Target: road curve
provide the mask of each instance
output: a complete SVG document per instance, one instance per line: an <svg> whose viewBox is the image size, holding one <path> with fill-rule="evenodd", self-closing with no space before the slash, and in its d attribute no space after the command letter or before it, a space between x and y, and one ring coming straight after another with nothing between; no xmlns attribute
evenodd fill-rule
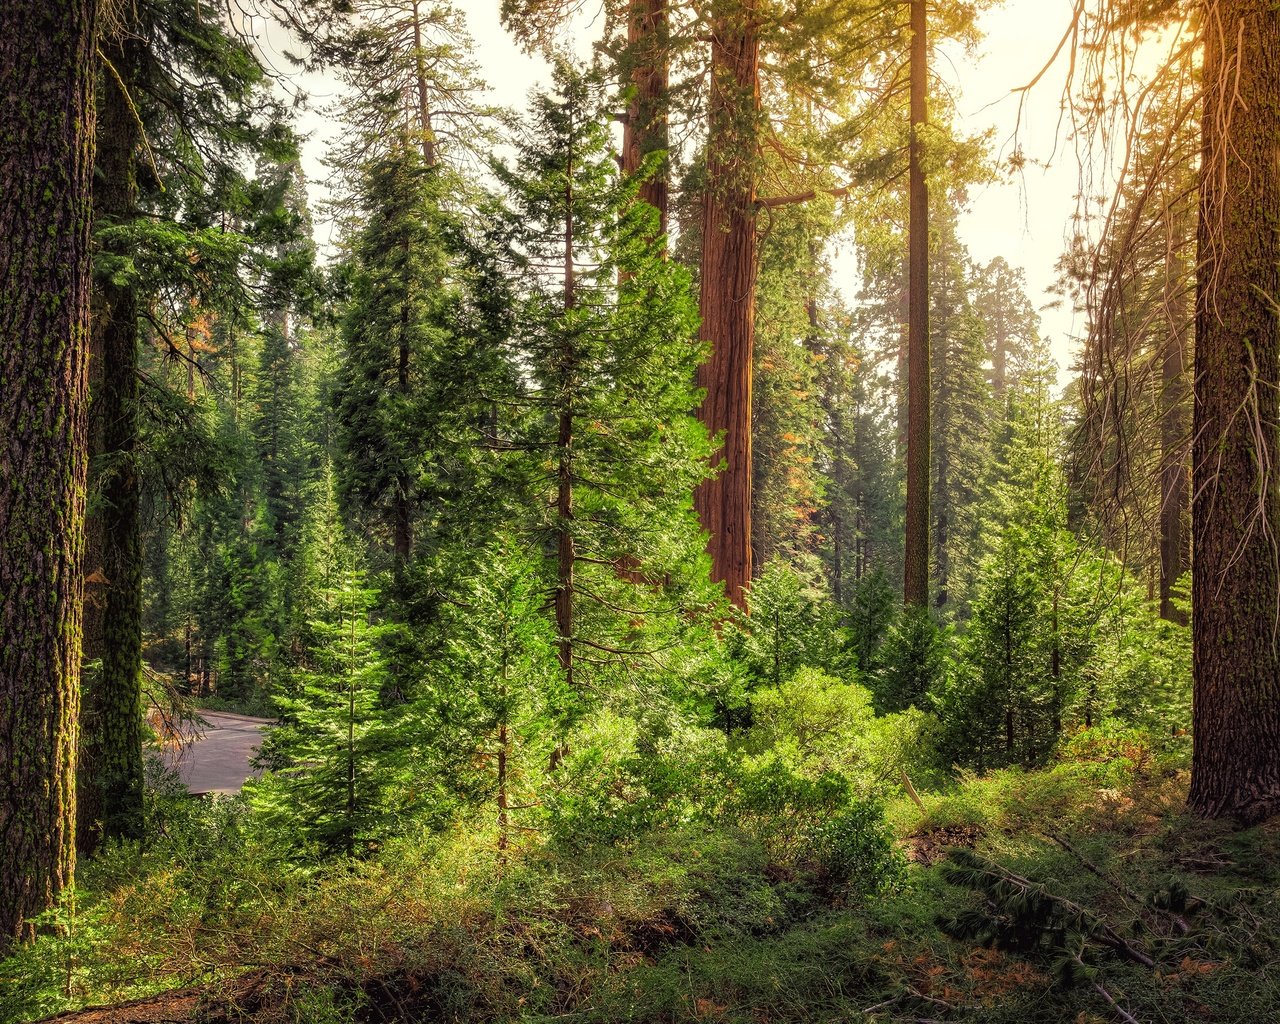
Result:
<svg viewBox="0 0 1280 1024"><path fill-rule="evenodd" d="M262 740L265 729L272 724L270 720L214 711L200 711L204 726L190 726L185 741L180 745L166 745L162 756L166 767L176 769L182 782L193 795L238 793L246 780L259 774L251 768L250 761Z"/></svg>

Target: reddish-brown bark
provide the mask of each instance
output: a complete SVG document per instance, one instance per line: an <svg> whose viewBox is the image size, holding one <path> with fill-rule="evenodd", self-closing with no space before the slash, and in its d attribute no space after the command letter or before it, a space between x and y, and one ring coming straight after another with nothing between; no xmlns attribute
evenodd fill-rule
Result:
<svg viewBox="0 0 1280 1024"><path fill-rule="evenodd" d="M631 82L635 92L624 121L622 153L622 171L630 175L638 170L649 153L666 150L668 146L667 99L669 64L667 53L667 0L634 0L629 10L627 51ZM668 176L665 166L641 186L640 197L659 211L661 233L666 234L669 202Z"/></svg>
<svg viewBox="0 0 1280 1024"><path fill-rule="evenodd" d="M729 599L742 606L752 577L751 524L752 462L751 416L755 297L757 273L755 205L756 136L759 118L759 41L754 0L737 5L724 4L713 24L709 138L715 141L707 150L707 178L703 201L700 310L703 337L711 346L707 361L699 368L698 385L707 390L700 415L712 436L723 436L723 470L698 488L694 500L703 528L708 531L713 577L724 583Z"/></svg>

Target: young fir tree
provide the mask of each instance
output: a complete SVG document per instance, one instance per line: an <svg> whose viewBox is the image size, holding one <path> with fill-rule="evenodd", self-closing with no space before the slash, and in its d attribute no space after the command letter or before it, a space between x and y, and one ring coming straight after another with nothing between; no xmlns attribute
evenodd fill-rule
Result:
<svg viewBox="0 0 1280 1024"><path fill-rule="evenodd" d="M496 826L496 846L501 863L533 827L528 823L539 806L539 788L555 737L551 711L564 706L563 678L556 669L556 638L545 613L541 557L524 550L510 536L500 537L481 551L468 574L459 580L441 622L444 656L435 664L427 696L419 705L429 742L430 777L450 780L446 787L486 811Z"/></svg>
<svg viewBox="0 0 1280 1024"><path fill-rule="evenodd" d="M1036 764L1044 759L1058 739L1071 698L1065 640L1074 599L1069 592L1069 573L1075 565L1075 540L1066 528L1065 479L1059 464L1057 412L1044 387L1034 402L1015 408L998 483L985 510L992 548L979 569L971 618L964 638L965 668L937 701L949 733L955 740L957 758L982 766L1000 763Z"/></svg>
<svg viewBox="0 0 1280 1024"><path fill-rule="evenodd" d="M590 78L561 62L555 70L555 93L536 97L515 165L494 168L506 192L506 207L496 227L514 285L511 360L527 368L520 389L498 403L521 412L510 447L532 489L533 530L546 542L547 570L566 692L557 725L563 735L599 686L599 677L655 658L691 626L688 614L706 601L702 547L690 498L710 452L704 430L692 414L697 402L691 379L701 351L695 340L696 315L685 270L667 260L655 226L656 210L636 198L643 176L621 177L610 152L606 97Z"/></svg>
<svg viewBox="0 0 1280 1024"><path fill-rule="evenodd" d="M380 700L387 669L378 647L384 627L372 622L378 594L365 585L363 572L342 566L331 567L330 585L320 594L320 615L310 623L304 666L295 673L292 692L276 698L283 724L274 732L265 754L274 768L273 776L254 790L255 800L268 815L284 822L283 830L303 849L313 844L323 852L353 855L388 832L396 816L396 767L408 751L408 738L395 730Z"/></svg>
<svg viewBox="0 0 1280 1024"><path fill-rule="evenodd" d="M930 324L932 359L935 375L932 390L932 442L931 531L933 603L939 611L963 617L967 611L966 569L979 557L981 525L974 513L981 499L990 460L995 408L986 374L985 325L978 317L971 301L974 283L967 250L957 237L957 218L953 210L936 217L938 243L932 255L933 277Z"/></svg>

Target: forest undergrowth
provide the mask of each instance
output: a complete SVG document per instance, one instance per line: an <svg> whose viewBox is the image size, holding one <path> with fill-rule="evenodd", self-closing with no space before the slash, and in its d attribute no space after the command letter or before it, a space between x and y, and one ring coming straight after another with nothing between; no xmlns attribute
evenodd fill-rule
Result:
<svg viewBox="0 0 1280 1024"><path fill-rule="evenodd" d="M46 936L0 965L3 1024L17 1024L88 1004L117 1004L196 985L206 1019L319 1024L364 1021L983 1021L1261 1021L1280 1009L1280 880L1275 823L1243 831L1186 816L1184 753L1156 754L1137 734L1097 728L1077 735L1052 767L965 775L938 790L897 797L853 828L851 842L823 844L792 809L776 808L768 835L809 830L808 841L782 850L744 813L656 829L621 843L542 842L499 856L491 815L472 817L439 836L404 837L367 858L292 867L241 798L205 802L158 792L147 844L119 844L85 867L77 894L49 918ZM114 1022L168 1019L163 999L88 1019Z"/></svg>

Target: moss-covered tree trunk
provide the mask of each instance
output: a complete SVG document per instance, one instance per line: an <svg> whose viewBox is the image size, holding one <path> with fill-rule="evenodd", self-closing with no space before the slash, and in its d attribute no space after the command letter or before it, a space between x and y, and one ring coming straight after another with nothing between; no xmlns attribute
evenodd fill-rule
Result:
<svg viewBox="0 0 1280 1024"><path fill-rule="evenodd" d="M1280 342L1276 304L1280 294L1280 11L1271 0L1219 0L1205 19L1203 132L1198 247L1193 465L1194 751L1189 807L1198 815L1254 822L1280 811L1280 437Z"/></svg>
<svg viewBox="0 0 1280 1024"><path fill-rule="evenodd" d="M707 390L700 415L711 436L723 435L723 470L698 488L694 500L703 528L708 532L713 578L724 583L729 599L742 607L752 576L751 523L752 473L751 421L755 299L758 267L755 207L755 175L760 112L758 15L753 0L738 3L727 0L718 7L713 23L707 171L701 235L700 290L702 337L711 345L708 360L699 368L698 386Z"/></svg>
<svg viewBox="0 0 1280 1024"><path fill-rule="evenodd" d="M82 555L86 468L90 194L93 159L95 0L8 0L0 6L0 305L0 948L31 933L26 920L49 907L74 874L76 724L81 647Z"/></svg>
<svg viewBox="0 0 1280 1024"><path fill-rule="evenodd" d="M142 552L139 515L140 485L136 466L138 382L138 300L136 284L114 280L104 274L96 282L90 384L91 489L96 495L87 524L86 566L88 581L84 627L84 659L100 663L85 673L81 714L81 750L78 785L78 848L83 853L93 852L104 838L138 838L142 832L143 769L141 744ZM97 177L94 196L94 221L100 228L125 223L137 214L137 156L141 132L125 89L135 90L139 42L131 39L103 44L114 73L102 76L98 114Z"/></svg>

